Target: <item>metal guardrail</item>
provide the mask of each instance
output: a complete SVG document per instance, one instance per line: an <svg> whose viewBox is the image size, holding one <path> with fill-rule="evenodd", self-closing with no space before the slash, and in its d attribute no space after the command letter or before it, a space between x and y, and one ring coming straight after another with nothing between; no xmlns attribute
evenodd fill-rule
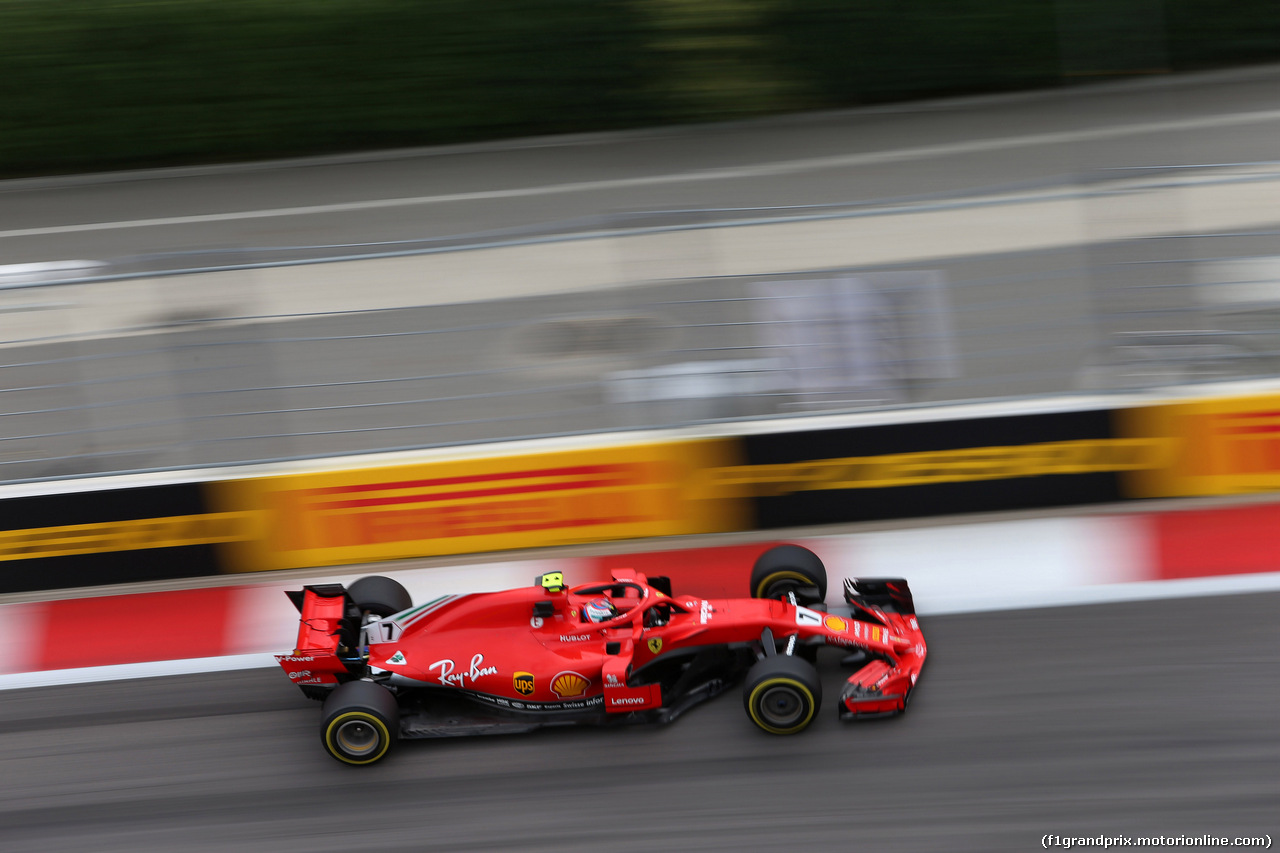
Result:
<svg viewBox="0 0 1280 853"><path fill-rule="evenodd" d="M652 281L596 292L334 314L204 314L93 338L64 333L24 339L22 315L0 311L7 332L0 353L0 482L211 466L732 420L1102 390L1114 391L1280 374L1280 229L1243 233L1182 235L868 269L800 270L784 274ZM1224 173L1187 175L1167 168L1076 179L1071 187L1002 187L960 196L806 208L639 212L598 220L391 245L311 246L116 259L87 276L38 280L38 298L19 307L50 312L76 310L67 284L404 254L471 250L531 241L577 241L605 235L701 231L738 225L1009 203L1068 194L1081 200L1184 180L1247 181L1234 163Z"/></svg>

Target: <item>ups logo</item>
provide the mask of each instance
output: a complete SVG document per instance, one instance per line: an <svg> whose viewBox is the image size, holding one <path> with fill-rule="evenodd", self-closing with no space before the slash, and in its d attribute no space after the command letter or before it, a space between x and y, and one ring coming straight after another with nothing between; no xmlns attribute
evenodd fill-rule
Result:
<svg viewBox="0 0 1280 853"><path fill-rule="evenodd" d="M524 696L530 696L535 690L535 679L533 674L528 672L516 672L514 675L514 689L520 694Z"/></svg>

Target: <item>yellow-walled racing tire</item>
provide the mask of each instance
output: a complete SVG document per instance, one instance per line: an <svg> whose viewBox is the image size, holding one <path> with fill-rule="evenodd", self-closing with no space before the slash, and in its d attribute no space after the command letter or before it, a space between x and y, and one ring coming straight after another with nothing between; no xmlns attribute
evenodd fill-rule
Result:
<svg viewBox="0 0 1280 853"><path fill-rule="evenodd" d="M777 655L764 658L752 666L747 675L743 691L744 705L749 717L760 729L771 734L784 735L795 734L807 728L814 718L821 703L821 682L816 668L809 662L795 656Z"/></svg>
<svg viewBox="0 0 1280 853"><path fill-rule="evenodd" d="M750 577L750 597L761 599L774 599L785 598L787 592L806 587L816 587L818 591L818 601L824 600L827 589L827 576L825 568L817 555L802 546L787 544L773 547L766 551L755 561Z"/></svg>
<svg viewBox="0 0 1280 853"><path fill-rule="evenodd" d="M388 689L368 681L351 681L337 687L326 700L322 712L321 737L326 750L335 759L350 765L368 765L382 759L395 744L399 731L399 708L396 699Z"/></svg>

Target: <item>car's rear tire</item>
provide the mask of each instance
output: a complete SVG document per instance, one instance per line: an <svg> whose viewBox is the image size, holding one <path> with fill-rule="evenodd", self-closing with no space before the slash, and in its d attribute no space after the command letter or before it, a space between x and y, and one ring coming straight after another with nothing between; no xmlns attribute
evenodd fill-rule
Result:
<svg viewBox="0 0 1280 853"><path fill-rule="evenodd" d="M776 599L785 597L787 593L803 587L816 587L819 593L818 600L824 600L827 592L827 573L821 561L812 551L798 545L786 544L773 547L762 554L755 562L750 577L751 597Z"/></svg>
<svg viewBox="0 0 1280 853"><path fill-rule="evenodd" d="M764 658L752 666L747 675L743 691L744 705L749 717L760 729L771 734L784 735L795 734L807 728L817 714L821 701L821 683L817 670L811 663L795 656L777 655Z"/></svg>
<svg viewBox="0 0 1280 853"><path fill-rule="evenodd" d="M350 765L368 765L382 759L395 744L399 731L399 708L396 699L388 689L368 681L351 681L337 687L325 701L322 711L321 737L326 751L337 760Z"/></svg>
<svg viewBox="0 0 1280 853"><path fill-rule="evenodd" d="M369 612L380 617L389 616L412 607L412 600L410 594L399 582L384 576L368 576L359 579L350 585L347 591L353 601L360 610Z"/></svg>

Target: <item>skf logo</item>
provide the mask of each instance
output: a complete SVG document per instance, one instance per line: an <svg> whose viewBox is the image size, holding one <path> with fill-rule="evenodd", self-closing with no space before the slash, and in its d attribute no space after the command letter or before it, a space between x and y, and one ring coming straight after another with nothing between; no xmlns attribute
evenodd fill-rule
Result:
<svg viewBox="0 0 1280 853"><path fill-rule="evenodd" d="M551 684L551 688L559 698L564 699L579 697L583 695L590 683L588 679L576 672L566 671L557 675Z"/></svg>
<svg viewBox="0 0 1280 853"><path fill-rule="evenodd" d="M647 646L651 653L656 655L659 654L663 646L663 641L661 637L652 637L647 642Z"/></svg>
<svg viewBox="0 0 1280 853"><path fill-rule="evenodd" d="M524 696L529 696L533 694L535 690L535 679L533 674L528 672L516 672L513 678L515 691Z"/></svg>

